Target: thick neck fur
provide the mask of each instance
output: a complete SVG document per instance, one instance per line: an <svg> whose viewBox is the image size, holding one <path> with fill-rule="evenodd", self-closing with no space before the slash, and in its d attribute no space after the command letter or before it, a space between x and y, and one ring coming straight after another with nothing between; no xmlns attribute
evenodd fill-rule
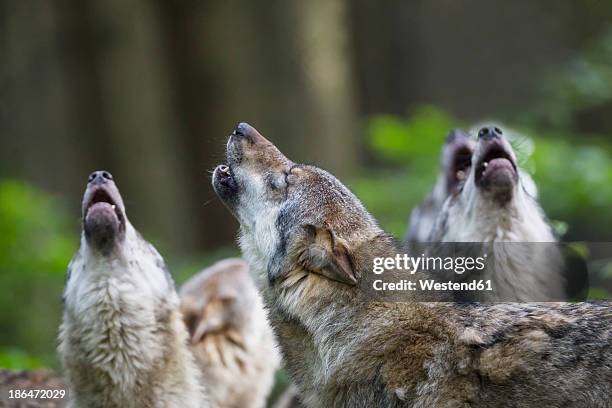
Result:
<svg viewBox="0 0 612 408"><path fill-rule="evenodd" d="M414 208L410 215L409 228L406 236L406 240L414 242L427 242L435 224L436 219L442 207L447 196L447 181L445 175L441 173L439 175L434 188L428 197L418 207Z"/></svg>
<svg viewBox="0 0 612 408"><path fill-rule="evenodd" d="M584 406L584 401L600 400L607 392L604 383L610 379L597 353L586 352L590 346L599 351L609 347L607 326L610 318L609 306L598 307L585 304L499 304L493 305L422 302L394 303L368 302L358 287L343 285L297 268L282 281L271 285L264 280L263 294L271 313L271 319L284 355L285 365L300 392L300 399L307 407L419 407L472 405L487 408L499 407L514 397L517 407L542 406L560 406L562 401L569 401L568 406ZM372 244L380 250L396 251L384 237ZM573 380L560 389L558 379L573 376ZM356 259L359 273L367 273L362 259ZM584 360L576 362L574 351L585 354ZM587 376L575 375L583 369L589 370ZM265 274L266 270L255 270L259 274Z"/></svg>
<svg viewBox="0 0 612 408"><path fill-rule="evenodd" d="M502 204L492 199L484 192L478 191L473 182L466 184L465 189L457 195L448 199L443 208L432 239L444 242L465 242L484 243L494 257L494 261L490 258L485 271L480 278L491 280L495 292L482 292L478 300L508 301L548 301L565 299L562 259L557 247L553 244L556 240L537 201L526 192L520 183L515 187L510 201ZM461 277L468 279L468 275Z"/></svg>
<svg viewBox="0 0 612 408"><path fill-rule="evenodd" d="M171 278L165 268L162 258L153 247L141 238L128 222L125 239L109 256L104 256L89 245L83 236L79 250L71 262L64 295L64 317L60 332L60 349L71 387L71 395L75 406L173 406L170 397L155 394L183 389L184 394L177 399L187 406L200 406L201 394L199 377L186 344L187 334L178 311L179 301ZM165 380L174 383L175 390L154 388L163 386Z"/></svg>
<svg viewBox="0 0 612 408"><path fill-rule="evenodd" d="M288 273L284 279L271 285L265 278L261 279L264 298L271 311L270 317L283 352L287 369L301 391L301 399L309 406L379 406L383 401L385 406L393 406L401 400L389 394L383 384L393 383L392 372L384 372L384 366L391 365L394 357L393 350L383 350L385 344L392 348L396 346L395 341L390 341L388 327L395 325L400 329L398 333L417 333L423 325L432 326L436 335L445 336L446 326L436 323L437 319L430 311L427 303L398 304L371 303L357 287L340 284L304 270L297 268ZM392 238L384 234L369 239L364 251L356 251L354 263L360 277L371 272L371 256L394 255L398 250ZM365 355L372 356L371 360L360 365L356 362ZM371 394L372 384L380 384L379 394ZM254 272L264 278L267 273L266 269L261 267ZM258 252L251 247L244 255ZM251 264L264 265L261 259ZM243 246L248 241L242 239ZM406 336L401 342L408 341Z"/></svg>
<svg viewBox="0 0 612 408"><path fill-rule="evenodd" d="M541 209L537 203L523 188L521 184L516 186L510 200L502 204L492 199L482 192L478 191L473 183L466 184L464 191L447 200L442 211L442 217L438 221L444 224L436 227L437 233L434 233L433 239L450 242L555 242L554 237Z"/></svg>

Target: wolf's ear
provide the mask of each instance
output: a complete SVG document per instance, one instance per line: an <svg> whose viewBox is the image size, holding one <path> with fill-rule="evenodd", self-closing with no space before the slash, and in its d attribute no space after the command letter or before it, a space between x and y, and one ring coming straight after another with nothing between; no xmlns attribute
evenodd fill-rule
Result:
<svg viewBox="0 0 612 408"><path fill-rule="evenodd" d="M331 230L310 225L305 225L306 239L306 248L301 255L300 260L306 269L335 281L351 285L356 285L357 281L353 265L346 246L337 239Z"/></svg>
<svg viewBox="0 0 612 408"><path fill-rule="evenodd" d="M231 298L216 298L204 301L204 296L200 299L193 296L181 299L181 311L191 339L191 344L196 344L200 342L212 332L226 333L231 325L233 316L231 310L236 300Z"/></svg>

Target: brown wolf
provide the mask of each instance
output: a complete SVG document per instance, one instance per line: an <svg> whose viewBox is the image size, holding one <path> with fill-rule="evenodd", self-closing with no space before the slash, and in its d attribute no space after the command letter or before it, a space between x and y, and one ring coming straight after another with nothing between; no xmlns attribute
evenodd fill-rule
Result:
<svg viewBox="0 0 612 408"><path fill-rule="evenodd" d="M96 171L90 175L82 206L82 230L80 247L69 265L64 292L64 313L59 336L59 351L67 378L70 406L88 408L141 408L145 407L176 408L196 408L208 406L202 383L202 378L187 343L188 336L179 308L179 299L172 279L162 258L152 245L145 241L129 222L122 199L110 173L105 171Z"/></svg>
<svg viewBox="0 0 612 408"><path fill-rule="evenodd" d="M355 196L332 175L318 168L291 162L271 143L247 124L240 124L228 140L226 165L218 166L213 175L213 186L220 197L240 222L240 247L255 273L259 274L265 301L270 309L272 322L280 343L287 367L301 394L303 403L310 407L535 407L611 406L612 354L610 350L612 314L609 303L591 304L502 304L492 305L419 302L418 296L408 303L371 303L357 284L372 271L372 257L389 256L397 252L393 239L383 232Z"/></svg>
<svg viewBox="0 0 612 408"><path fill-rule="evenodd" d="M275 371L281 363L272 330L268 322L261 298L250 275L247 263L240 259L225 259L203 270L188 281L180 288L181 309L190 334L190 343L198 364L206 377L211 404L216 407L249 408L260 408L265 406L267 397L272 388Z"/></svg>

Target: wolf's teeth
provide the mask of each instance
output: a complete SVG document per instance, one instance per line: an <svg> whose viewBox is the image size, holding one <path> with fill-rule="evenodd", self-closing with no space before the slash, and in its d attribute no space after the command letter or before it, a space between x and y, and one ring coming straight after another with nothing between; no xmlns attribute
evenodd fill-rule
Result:
<svg viewBox="0 0 612 408"><path fill-rule="evenodd" d="M456 178L459 180L463 180L465 177L465 172L461 170L458 170L456 174Z"/></svg>
<svg viewBox="0 0 612 408"><path fill-rule="evenodd" d="M112 205L112 209L116 209L116 205Z"/></svg>
<svg viewBox="0 0 612 408"><path fill-rule="evenodd" d="M488 166L488 162L484 162L483 165L485 168Z"/></svg>

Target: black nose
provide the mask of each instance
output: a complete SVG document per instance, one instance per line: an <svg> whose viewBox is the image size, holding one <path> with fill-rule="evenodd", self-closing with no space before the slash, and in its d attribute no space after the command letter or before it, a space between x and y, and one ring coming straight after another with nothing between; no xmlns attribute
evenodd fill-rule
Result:
<svg viewBox="0 0 612 408"><path fill-rule="evenodd" d="M491 126L489 127L484 127L480 129L478 133L478 137L481 139L487 139L498 138L502 136L503 134L502 130L497 127Z"/></svg>
<svg viewBox="0 0 612 408"><path fill-rule="evenodd" d="M234 130L233 135L240 136L248 137L251 133L253 128L247 123L245 122L241 122L236 126Z"/></svg>
<svg viewBox="0 0 612 408"><path fill-rule="evenodd" d="M100 171L95 171L90 174L88 179L88 183L99 184L103 184L110 180L113 180L113 177L111 173L107 171L102 170Z"/></svg>

